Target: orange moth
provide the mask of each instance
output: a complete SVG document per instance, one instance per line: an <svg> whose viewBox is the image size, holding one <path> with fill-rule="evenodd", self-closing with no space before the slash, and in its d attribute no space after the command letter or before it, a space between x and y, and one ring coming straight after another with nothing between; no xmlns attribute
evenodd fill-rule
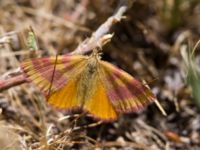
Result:
<svg viewBox="0 0 200 150"><path fill-rule="evenodd" d="M76 55L63 55L55 57L55 56L43 58L36 58L26 61L21 64L21 67L27 79L36 84L39 88L48 98L48 103L53 106L57 108L69 110L81 109L87 112L95 118L104 121L109 121L116 120L119 115L123 113L136 112L143 108L155 100L155 97L149 88L148 88L127 73L113 65L105 61L102 61L100 55L97 51L93 51L93 52L90 56ZM49 94L49 89L51 90Z"/></svg>

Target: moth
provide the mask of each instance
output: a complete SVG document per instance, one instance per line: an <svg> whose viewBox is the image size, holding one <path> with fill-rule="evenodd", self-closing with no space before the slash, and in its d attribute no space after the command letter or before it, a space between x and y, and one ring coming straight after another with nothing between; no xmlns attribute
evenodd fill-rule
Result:
<svg viewBox="0 0 200 150"><path fill-rule="evenodd" d="M93 51L91 55L87 56L79 55L62 55L49 57L29 59L21 64L21 67L24 73L28 80L34 83L48 98L48 103L56 108L68 110L72 111L77 109L81 109L89 114L94 118L104 121L112 121L117 119L119 115L125 113L136 112L140 110L155 100L155 97L151 90L134 78L129 74L113 65L112 64L102 60L100 55L97 51ZM51 90L49 93L49 88Z"/></svg>

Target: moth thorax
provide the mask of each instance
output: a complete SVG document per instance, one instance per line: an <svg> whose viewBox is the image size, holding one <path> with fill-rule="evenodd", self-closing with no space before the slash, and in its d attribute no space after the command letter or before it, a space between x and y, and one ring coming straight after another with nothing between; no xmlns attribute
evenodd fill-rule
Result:
<svg viewBox="0 0 200 150"><path fill-rule="evenodd" d="M82 106L84 105L85 101L90 100L93 95L96 91L96 84L98 76L97 73L97 62L95 61L89 61L87 65L81 75L78 87L78 91L79 95L78 96Z"/></svg>

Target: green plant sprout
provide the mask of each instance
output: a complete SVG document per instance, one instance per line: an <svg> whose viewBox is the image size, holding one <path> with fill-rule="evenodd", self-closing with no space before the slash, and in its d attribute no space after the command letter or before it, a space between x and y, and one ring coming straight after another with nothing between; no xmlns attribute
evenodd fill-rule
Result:
<svg viewBox="0 0 200 150"><path fill-rule="evenodd" d="M29 31L28 32L27 39L27 43L26 44L29 50L38 50L37 41L35 34L32 28L30 27Z"/></svg>
<svg viewBox="0 0 200 150"><path fill-rule="evenodd" d="M195 45L192 51L185 46L186 47L182 47L181 52L181 54L185 64L185 67L187 75L187 83L191 86L192 90L192 94L194 98L194 100L198 108L200 109L200 73L197 68L197 65L195 63L195 52L200 43L200 39Z"/></svg>

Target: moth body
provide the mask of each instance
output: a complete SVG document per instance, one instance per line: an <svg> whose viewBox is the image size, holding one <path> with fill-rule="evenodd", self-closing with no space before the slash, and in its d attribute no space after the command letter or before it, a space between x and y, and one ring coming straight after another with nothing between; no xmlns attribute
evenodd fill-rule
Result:
<svg viewBox="0 0 200 150"><path fill-rule="evenodd" d="M98 70L99 60L94 56L88 58L87 63L84 70L82 72L78 80L79 80L78 83L77 90L79 94L78 93L77 97L80 102L80 106L83 107L84 107L85 102L90 99L91 99L91 96L98 90L95 85L96 85L97 80L98 76Z"/></svg>

